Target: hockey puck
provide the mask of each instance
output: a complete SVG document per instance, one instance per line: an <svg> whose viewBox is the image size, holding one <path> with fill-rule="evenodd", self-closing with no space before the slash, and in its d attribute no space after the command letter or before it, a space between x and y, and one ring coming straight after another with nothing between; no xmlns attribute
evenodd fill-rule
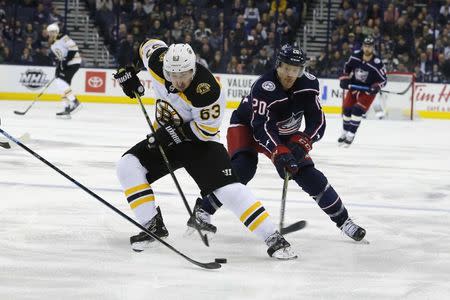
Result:
<svg viewBox="0 0 450 300"><path fill-rule="evenodd" d="M220 263L224 263L222 264L227 263L227 259L225 258L215 258L215 262Z"/></svg>

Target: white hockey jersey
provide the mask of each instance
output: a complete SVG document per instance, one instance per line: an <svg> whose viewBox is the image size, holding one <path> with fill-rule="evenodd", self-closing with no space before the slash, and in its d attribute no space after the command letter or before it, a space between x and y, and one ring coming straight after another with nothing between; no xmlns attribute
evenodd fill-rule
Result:
<svg viewBox="0 0 450 300"><path fill-rule="evenodd" d="M152 76L152 87L158 99L156 103L156 119L159 126L171 122L179 125L189 123L191 130L199 140L208 141L220 142L219 130L225 111L226 105L225 96L220 84L209 70L199 64L196 64L196 72L192 82L186 90L182 92L176 90L171 83L164 78L163 71L163 59L168 47L160 40L152 39L141 44L139 51L142 62L145 67Z"/></svg>
<svg viewBox="0 0 450 300"><path fill-rule="evenodd" d="M82 60L81 61L81 56L80 56L78 47L74 41L67 35L64 35L59 38L55 40L51 46L51 49L54 54L57 58L57 59L61 61L65 60L67 56L69 51L78 51L75 55L71 60L67 62L67 65L80 64Z"/></svg>

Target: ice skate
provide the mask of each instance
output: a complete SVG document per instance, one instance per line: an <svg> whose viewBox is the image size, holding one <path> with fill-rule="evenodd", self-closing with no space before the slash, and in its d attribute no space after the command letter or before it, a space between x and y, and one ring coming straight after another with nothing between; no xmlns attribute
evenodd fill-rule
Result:
<svg viewBox="0 0 450 300"><path fill-rule="evenodd" d="M356 241L359 242L363 241L364 237L365 237L366 233L365 229L354 223L351 219L352 218L348 218L344 223L344 224L340 226L341 231L346 235Z"/></svg>
<svg viewBox="0 0 450 300"><path fill-rule="evenodd" d="M271 235L267 238L265 242L269 248L268 248L267 252L269 256L280 260L289 260L298 258L298 256L291 250L290 245L278 231L277 231Z"/></svg>
<svg viewBox="0 0 450 300"><path fill-rule="evenodd" d="M340 145L343 144L346 139L346 135L348 131L346 131L344 130L341 135L338 139L338 142Z"/></svg>
<svg viewBox="0 0 450 300"><path fill-rule="evenodd" d="M152 233L161 238L166 238L169 234L164 224L161 212L159 207L157 207L157 214L144 226ZM132 249L137 252L140 252L149 247L156 240L143 231L137 235L130 237L130 242Z"/></svg>
<svg viewBox="0 0 450 300"><path fill-rule="evenodd" d="M193 214L187 222L188 229L187 233L190 235L191 234L198 229L204 234L215 234L217 230L217 227L211 224L211 215L205 211L201 207L201 203L202 199L197 197L196 203L193 210Z"/></svg>
<svg viewBox="0 0 450 300"><path fill-rule="evenodd" d="M57 117L70 119L73 114L77 112L78 112L81 107L81 103L79 102L77 98L74 98L76 99L72 102L67 106L66 106L62 112L56 113L56 115Z"/></svg>
<svg viewBox="0 0 450 300"><path fill-rule="evenodd" d="M347 132L345 136L345 138L342 143L341 142L342 147L346 148L351 147L349 146L353 143L355 135L355 134L351 132Z"/></svg>

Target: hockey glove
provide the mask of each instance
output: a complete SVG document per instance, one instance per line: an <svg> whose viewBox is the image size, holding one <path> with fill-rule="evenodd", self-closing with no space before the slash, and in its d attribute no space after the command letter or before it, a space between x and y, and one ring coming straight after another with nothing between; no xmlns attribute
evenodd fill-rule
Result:
<svg viewBox="0 0 450 300"><path fill-rule="evenodd" d="M373 95L377 94L380 90L380 86L377 84L373 84L369 89L368 93L372 95Z"/></svg>
<svg viewBox="0 0 450 300"><path fill-rule="evenodd" d="M304 160L306 155L312 150L312 144L311 140L308 135L302 132L299 132L291 136L287 146L290 150L299 163L300 162Z"/></svg>
<svg viewBox="0 0 450 300"><path fill-rule="evenodd" d="M154 147L158 144L164 147L169 147L180 144L188 139L183 132L181 127L175 127L171 125L166 125L157 129L154 138L153 135L148 136L149 148ZM154 141L152 140L157 139Z"/></svg>
<svg viewBox="0 0 450 300"><path fill-rule="evenodd" d="M143 97L145 90L139 79L136 74L137 74L135 68L131 66L124 67L120 67L117 71L113 76L119 83L123 91L127 96L131 98L135 98L135 93Z"/></svg>
<svg viewBox="0 0 450 300"><path fill-rule="evenodd" d="M348 89L348 87L350 83L350 77L346 75L344 75L339 78L340 82L340 87L343 89Z"/></svg>
<svg viewBox="0 0 450 300"><path fill-rule="evenodd" d="M298 164L296 159L290 150L284 145L277 145L275 150L272 154L272 161L276 167L277 171L281 178L285 178L285 170L289 172L292 176L293 175L297 174L299 170Z"/></svg>

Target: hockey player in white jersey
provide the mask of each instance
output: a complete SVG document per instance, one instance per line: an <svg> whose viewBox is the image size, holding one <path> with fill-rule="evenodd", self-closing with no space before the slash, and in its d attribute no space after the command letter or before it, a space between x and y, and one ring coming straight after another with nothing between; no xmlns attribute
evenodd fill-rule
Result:
<svg viewBox="0 0 450 300"><path fill-rule="evenodd" d="M117 173L128 202L138 221L150 231L161 238L169 236L164 224L160 208L156 204L152 183L166 175L168 171L157 145L163 146L173 170L184 167L197 184L203 195L212 193L229 209L235 214L246 227L268 246L268 253L270 257L287 260L297 258L290 248L290 245L276 229L263 205L255 198L247 187L239 182L231 167L230 160L226 150L220 142L219 130L226 106L224 93L214 76L204 67L196 62L196 55L189 44L173 44L168 47L163 41L152 39L142 43L139 50L139 64L119 68L115 76L127 96L134 98L135 94L144 95L144 89L137 75L142 65L151 74L153 87L158 99L156 103L156 135L150 135L127 151L118 162ZM134 251L142 251L146 245L155 242L153 238L143 232L129 239Z"/></svg>
<svg viewBox="0 0 450 300"><path fill-rule="evenodd" d="M64 111L55 114L61 117L68 117L80 107L80 103L74 94L71 87L71 82L73 77L80 67L81 62L81 58L78 47L74 41L67 35L60 35L59 26L55 23L48 25L47 30L49 37L49 43L51 46L51 50L56 59L55 83L62 96L62 100L64 105Z"/></svg>

